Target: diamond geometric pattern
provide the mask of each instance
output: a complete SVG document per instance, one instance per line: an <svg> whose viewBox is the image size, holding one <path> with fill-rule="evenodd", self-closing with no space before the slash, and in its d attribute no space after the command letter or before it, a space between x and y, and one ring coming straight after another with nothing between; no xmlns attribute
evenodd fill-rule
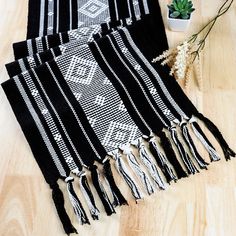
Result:
<svg viewBox="0 0 236 236"><path fill-rule="evenodd" d="M136 134L138 129L137 126L124 124L112 121L111 121L108 129L102 143L103 145L112 147L116 148L124 142L121 141L124 141L127 136L128 138L128 142L129 142L135 138Z"/></svg>
<svg viewBox="0 0 236 236"><path fill-rule="evenodd" d="M62 138L60 134L56 134L55 136L54 134L54 140L58 142L61 141Z"/></svg>
<svg viewBox="0 0 236 236"><path fill-rule="evenodd" d="M91 0L86 3L80 8L79 9L78 11L81 13L82 13L87 16L93 18L95 18L108 8L108 6L101 2L97 0Z"/></svg>
<svg viewBox="0 0 236 236"><path fill-rule="evenodd" d="M33 89L31 92L32 96L34 96L34 97L38 95L38 90L37 89Z"/></svg>
<svg viewBox="0 0 236 236"><path fill-rule="evenodd" d="M67 83L75 97L80 97L76 95L83 94L79 99L79 103L83 109L88 120L99 140L104 146L107 152L112 151L119 146L134 140L141 136L142 134L130 116L118 93L111 82L110 78L106 76L96 61L91 52L89 47L83 45L78 47L78 53L75 55L68 53L68 57L59 57L57 62ZM83 51L83 54L79 52Z"/></svg>
<svg viewBox="0 0 236 236"><path fill-rule="evenodd" d="M165 115L169 115L170 114L170 110L169 109L165 109L164 112Z"/></svg>
<svg viewBox="0 0 236 236"><path fill-rule="evenodd" d="M40 112L44 115L46 115L48 113L48 109L44 109Z"/></svg>
<svg viewBox="0 0 236 236"><path fill-rule="evenodd" d="M157 90L153 87L150 89L150 93L154 95L157 94Z"/></svg>
<svg viewBox="0 0 236 236"><path fill-rule="evenodd" d="M97 63L91 61L75 56L73 56L65 78L67 80L69 80L73 82L88 85L90 84L92 80L97 67Z"/></svg>

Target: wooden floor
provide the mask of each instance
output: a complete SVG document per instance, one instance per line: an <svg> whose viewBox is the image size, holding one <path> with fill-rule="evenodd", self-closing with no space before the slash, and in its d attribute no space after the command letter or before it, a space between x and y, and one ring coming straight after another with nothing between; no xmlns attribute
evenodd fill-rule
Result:
<svg viewBox="0 0 236 236"><path fill-rule="evenodd" d="M130 206L117 209L117 214L111 217L103 215L100 221L92 222L92 226L80 226L73 217L73 223L78 229L79 235L88 236L183 236L187 235L206 236L231 236L236 235L236 160L227 162L223 159L219 162L212 164L208 170L172 185L165 191L159 192L137 204L130 200ZM0 236L31 236L64 235L50 196L50 189L45 182L27 143L1 88L0 91L0 217ZM236 23L236 3L230 12L217 23L207 42L202 61L203 88L200 92L193 81L186 92L196 106L216 123L232 147L236 150ZM13 60L12 43L18 41L24 40L26 35L27 5L27 0L0 0L0 81L2 82L8 79L4 64ZM167 30L168 37L170 45L175 45L196 30L213 17L223 0L194 0L196 11L193 16L191 28L186 34L174 33ZM161 1L164 19L166 19L166 1ZM128 190L124 183L119 184L124 192L128 194ZM71 209L69 215L73 215ZM119 182L119 177L115 177Z"/></svg>

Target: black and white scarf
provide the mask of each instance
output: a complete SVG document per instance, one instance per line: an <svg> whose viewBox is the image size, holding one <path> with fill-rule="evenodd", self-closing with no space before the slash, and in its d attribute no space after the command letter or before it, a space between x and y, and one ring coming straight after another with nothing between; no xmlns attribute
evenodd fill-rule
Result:
<svg viewBox="0 0 236 236"><path fill-rule="evenodd" d="M115 213L115 206L128 204L115 182L110 162L114 162L119 174L123 177L136 201L144 197L144 193L151 194L158 189L165 189L168 183L196 173L201 169L206 169L208 164L203 158L197 149L192 138L193 134L197 137L208 152L211 161L217 161L221 158L198 124L200 119L218 141L227 160L236 155L229 147L218 129L212 122L199 112L183 92L174 78L169 75L168 68L151 63L152 59L168 48L167 40L158 2L143 0L85 0L81 1L43 0L29 0L28 40L13 44L16 61L6 65L10 79L2 84L12 108L46 180L52 190L52 197L66 234L76 232L64 207L64 198L57 182L59 178L65 181L69 198L75 213L81 224L91 222L73 187L73 178L79 178L80 187L92 218L99 219L100 211L97 207L86 175L90 174L93 184L108 216ZM105 185L108 185L113 197L109 198Z"/></svg>

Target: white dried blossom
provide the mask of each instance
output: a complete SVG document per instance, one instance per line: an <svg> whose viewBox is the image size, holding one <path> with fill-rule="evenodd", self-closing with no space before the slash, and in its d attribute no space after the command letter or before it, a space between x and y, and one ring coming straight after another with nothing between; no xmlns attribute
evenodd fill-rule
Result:
<svg viewBox="0 0 236 236"><path fill-rule="evenodd" d="M162 54L154 59L153 60L152 62L154 63L158 61L161 61L161 65L165 65L168 64L170 68L170 76L175 75L176 79L186 79L187 67L188 69L190 68L191 60L192 55L191 52L193 45L187 41L185 41L179 45L175 48L166 51ZM188 72L188 76L189 78L189 74Z"/></svg>
<svg viewBox="0 0 236 236"><path fill-rule="evenodd" d="M189 43L186 41L181 44L182 45L177 46L177 50L178 50L175 63L174 64L174 65L178 79L184 79L187 67L189 55L189 48L190 50Z"/></svg>
<svg viewBox="0 0 236 236"><path fill-rule="evenodd" d="M173 49L169 49L169 50L164 51L162 54L152 60L152 63L154 63L162 60L169 57L169 55L170 57L173 52Z"/></svg>

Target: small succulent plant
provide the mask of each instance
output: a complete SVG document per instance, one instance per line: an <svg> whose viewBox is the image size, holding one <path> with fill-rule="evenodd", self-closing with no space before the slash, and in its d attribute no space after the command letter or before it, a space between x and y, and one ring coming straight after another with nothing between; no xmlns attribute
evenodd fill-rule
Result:
<svg viewBox="0 0 236 236"><path fill-rule="evenodd" d="M186 0L173 0L170 6L169 4L168 6L170 13L170 17L172 18L185 19L189 19L191 14L194 10L192 1Z"/></svg>

